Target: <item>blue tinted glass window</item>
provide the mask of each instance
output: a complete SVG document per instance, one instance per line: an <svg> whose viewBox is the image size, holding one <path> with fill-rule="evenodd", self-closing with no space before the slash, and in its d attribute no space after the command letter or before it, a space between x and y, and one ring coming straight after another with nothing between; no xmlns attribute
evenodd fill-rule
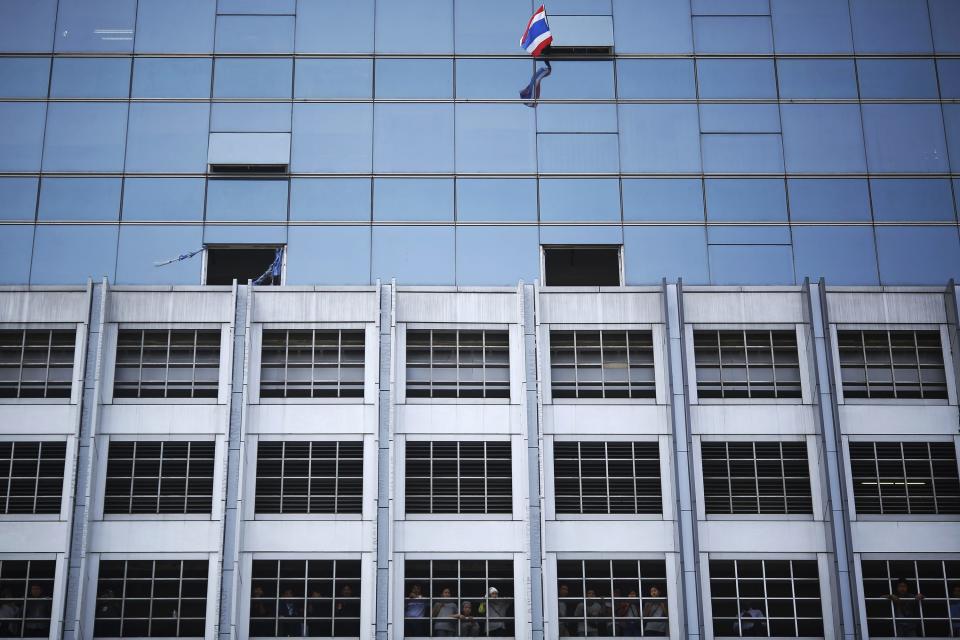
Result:
<svg viewBox="0 0 960 640"><path fill-rule="evenodd" d="M926 53L932 50L930 23L925 2L906 2L902 0L850 0L855 49L859 53Z"/></svg>
<svg viewBox="0 0 960 640"><path fill-rule="evenodd" d="M871 189L874 218L878 221L913 221L932 220L955 221L953 195L950 180L946 179L878 179L871 179Z"/></svg>
<svg viewBox="0 0 960 640"><path fill-rule="evenodd" d="M4 233L0 235L0 284L22 284L28 281L30 274L31 258L33 247L34 225L7 225L4 229Z"/></svg>
<svg viewBox="0 0 960 640"><path fill-rule="evenodd" d="M31 284L85 284L88 278L98 281L106 276L113 279L116 259L118 225L66 225L38 225L35 236L31 275Z"/></svg>
<svg viewBox="0 0 960 640"><path fill-rule="evenodd" d="M638 227L626 226L623 231L623 251L624 277L626 285L638 285L661 284L663 277L672 280L679 278L690 284L705 284L709 283L705 227L698 226L662 227L658 226Z"/></svg>
<svg viewBox="0 0 960 640"><path fill-rule="evenodd" d="M773 61L761 59L699 59L697 63L697 69L700 97L706 99L749 98L777 98L777 91Z"/></svg>
<svg viewBox="0 0 960 640"><path fill-rule="evenodd" d="M454 164L453 141L454 136L453 105L403 104L378 104L375 108L374 171L379 172L451 172Z"/></svg>
<svg viewBox="0 0 960 640"><path fill-rule="evenodd" d="M618 128L616 106L612 104L598 104L540 104L537 108L537 125L539 133L616 133Z"/></svg>
<svg viewBox="0 0 960 640"><path fill-rule="evenodd" d="M46 98L49 80L50 58L0 58L0 98L26 98L33 97Z"/></svg>
<svg viewBox="0 0 960 640"><path fill-rule="evenodd" d="M220 224L203 226L203 243L208 244L262 244L267 243L284 244L287 240L287 226L278 224L271 225L259 223L261 224L234 225Z"/></svg>
<svg viewBox="0 0 960 640"><path fill-rule="evenodd" d="M788 187L791 219L798 221L869 221L871 217L870 198L868 185L865 179L842 178L844 179L788 179Z"/></svg>
<svg viewBox="0 0 960 640"><path fill-rule="evenodd" d="M141 53L208 53L213 50L216 0L138 0L137 11L136 52Z"/></svg>
<svg viewBox="0 0 960 640"><path fill-rule="evenodd" d="M137 0L59 0L55 49L59 52L132 52L134 31L137 8Z"/></svg>
<svg viewBox="0 0 960 640"><path fill-rule="evenodd" d="M290 228L287 248L285 285L366 285L371 283L370 274L371 228L367 226L332 226L327 225L319 227L301 226Z"/></svg>
<svg viewBox="0 0 960 640"><path fill-rule="evenodd" d="M876 172L947 172L943 123L939 105L917 104L863 104L862 109L869 170Z"/></svg>
<svg viewBox="0 0 960 640"><path fill-rule="evenodd" d="M292 105L288 103L215 103L212 110L210 128L211 132L291 132Z"/></svg>
<svg viewBox="0 0 960 640"><path fill-rule="evenodd" d="M455 283L455 238L453 226L385 226L373 226L372 259L372 278L387 281L394 277L400 285L451 285Z"/></svg>
<svg viewBox="0 0 960 640"><path fill-rule="evenodd" d="M712 246L717 245L773 245L777 244L786 245L790 244L790 228L786 225L750 225L743 224L735 226L715 225L708 225L707 230L708 244Z"/></svg>
<svg viewBox="0 0 960 640"><path fill-rule="evenodd" d="M950 163L953 169L954 173L960 171L960 105L954 104L942 104L945 129L947 138L947 146L950 159Z"/></svg>
<svg viewBox="0 0 960 640"><path fill-rule="evenodd" d="M7 177L0 179L0 220L33 220L35 216L38 187L38 178L32 177Z"/></svg>
<svg viewBox="0 0 960 640"><path fill-rule="evenodd" d="M29 2L8 2L0 3L0 51L9 52L47 52L52 50L57 6L57 0L33 0Z"/></svg>
<svg viewBox="0 0 960 640"><path fill-rule="evenodd" d="M129 96L131 62L131 58L56 58L53 63L50 96L54 98L124 98Z"/></svg>
<svg viewBox="0 0 960 640"><path fill-rule="evenodd" d="M170 220L183 221L203 219L205 191L205 180L196 178L134 178L129 177L124 181L122 219L128 221Z"/></svg>
<svg viewBox="0 0 960 640"><path fill-rule="evenodd" d="M367 104L297 104L294 107L291 170L299 172L371 172L372 105Z"/></svg>
<svg viewBox="0 0 960 640"><path fill-rule="evenodd" d="M707 218L711 221L787 221L787 214L785 186L783 179L705 179L705 187Z"/></svg>
<svg viewBox="0 0 960 640"><path fill-rule="evenodd" d="M779 134L703 134L702 139L703 165L705 173L780 173L784 172L781 137Z"/></svg>
<svg viewBox="0 0 960 640"><path fill-rule="evenodd" d="M857 99L858 93L854 61L850 59L829 59L819 60L797 59L779 59L777 63L778 78L781 98L830 98Z"/></svg>
<svg viewBox="0 0 960 640"><path fill-rule="evenodd" d="M702 53L772 53L773 48L770 18L765 16L702 16L693 18L694 41L697 52Z"/></svg>
<svg viewBox="0 0 960 640"><path fill-rule="evenodd" d="M852 49L849 10L847 3L836 2L836 0L806 0L802 2L791 0L771 0L770 5L773 23L775 47L778 53L851 53Z"/></svg>
<svg viewBox="0 0 960 640"><path fill-rule="evenodd" d="M476 179L462 178L457 180L456 193L457 221L535 221L537 217L537 181L532 179Z"/></svg>
<svg viewBox="0 0 960 640"><path fill-rule="evenodd" d="M296 0L218 0L217 14L246 14L269 15L293 15L296 11Z"/></svg>
<svg viewBox="0 0 960 640"><path fill-rule="evenodd" d="M127 112L127 103L50 103L44 143L43 168L47 171L122 171L123 167Z"/></svg>
<svg viewBox="0 0 960 640"><path fill-rule="evenodd" d="M216 18L216 38L215 47L217 52L228 53L284 53L293 51L294 24L295 18L291 16L261 15L221 15Z"/></svg>
<svg viewBox="0 0 960 640"><path fill-rule="evenodd" d="M653 221L703 221L704 214L703 188L701 179L623 179L622 184L622 203L624 220Z"/></svg>
<svg viewBox="0 0 960 640"><path fill-rule="evenodd" d="M348 2L326 2L322 0L297 0L296 38L296 52L301 53L315 53L319 52L340 53L368 53L373 51L374 33L374 0L352 0Z"/></svg>
<svg viewBox="0 0 960 640"><path fill-rule="evenodd" d="M692 39L690 9L687 3L674 0L651 0L641 3L634 0L613 0L613 10L616 34L616 50L621 53L692 53Z"/></svg>
<svg viewBox="0 0 960 640"><path fill-rule="evenodd" d="M615 173L619 170L617 134L550 134L538 134L538 167L541 172L554 173Z"/></svg>
<svg viewBox="0 0 960 640"><path fill-rule="evenodd" d="M616 64L617 69L617 87L620 99L692 99L696 97L696 89L694 75L694 64L692 60L683 59L669 60L619 59Z"/></svg>
<svg viewBox="0 0 960 640"><path fill-rule="evenodd" d="M290 135L285 133L248 132L244 133L215 132L209 135L208 160L211 165L223 164L232 165L281 165L288 164L290 159Z"/></svg>
<svg viewBox="0 0 960 640"><path fill-rule="evenodd" d="M691 0L691 10L694 15L770 15L769 0Z"/></svg>
<svg viewBox="0 0 960 640"><path fill-rule="evenodd" d="M480 98L519 99L519 91L528 83L534 66L527 60L505 59L501 60L491 59L456 59L456 86L457 98Z"/></svg>
<svg viewBox="0 0 960 640"><path fill-rule="evenodd" d="M798 281L806 277L815 280L823 277L829 285L879 285L873 228L869 227L851 227L839 226L819 227L799 226L792 229L796 274Z"/></svg>
<svg viewBox="0 0 960 640"><path fill-rule="evenodd" d="M595 244L618 245L623 244L623 226L614 224L594 225L556 225L540 226L540 245L563 244Z"/></svg>
<svg viewBox="0 0 960 640"><path fill-rule="evenodd" d="M39 171L41 162L45 113L46 107L44 103L0 103L0 171Z"/></svg>
<svg viewBox="0 0 960 640"><path fill-rule="evenodd" d="M134 98L209 98L211 89L212 60L208 58L137 58L134 62L132 91Z"/></svg>
<svg viewBox="0 0 960 640"><path fill-rule="evenodd" d="M678 172L700 172L699 114L696 105L637 105L619 105L621 170L625 172L671 173Z"/></svg>
<svg viewBox="0 0 960 640"><path fill-rule="evenodd" d="M116 284L171 284L194 285L201 283L202 260L199 255L192 259L179 261L160 267L153 266L155 262L162 262L201 247L203 230L202 226L166 225L125 225L120 228L116 273Z"/></svg>
<svg viewBox="0 0 960 640"><path fill-rule="evenodd" d="M371 182L369 178L305 178L291 180L290 203L290 220L298 220L370 221L371 217Z"/></svg>
<svg viewBox="0 0 960 640"><path fill-rule="evenodd" d="M296 66L294 96L298 98L334 98L369 99L372 95L373 73L373 61L369 59L297 59Z"/></svg>
<svg viewBox="0 0 960 640"><path fill-rule="evenodd" d="M383 53L451 53L453 49L453 0L377 0L376 21L376 51Z"/></svg>
<svg viewBox="0 0 960 640"><path fill-rule="evenodd" d="M208 144L209 108L207 104L191 103L187 104L167 103L133 103L130 108L126 163L126 171L138 171L201 172L205 170Z"/></svg>
<svg viewBox="0 0 960 640"><path fill-rule="evenodd" d="M781 108L785 157L787 170L791 172L821 173L832 172L865 172L865 164L859 106L855 104L804 104L783 104Z"/></svg>
<svg viewBox="0 0 960 640"><path fill-rule="evenodd" d="M779 133L781 130L779 109L777 104L700 104L701 131L705 133Z"/></svg>
<svg viewBox="0 0 960 640"><path fill-rule="evenodd" d="M225 179L225 180L208 180L206 217L207 221L236 221L259 220L283 222L287 219L287 210L288 180L243 180Z"/></svg>
<svg viewBox="0 0 960 640"><path fill-rule="evenodd" d="M719 285L762 285L793 284L795 280L791 247L787 245L713 245L709 247L711 283Z"/></svg>
<svg viewBox="0 0 960 640"><path fill-rule="evenodd" d="M215 98L290 98L292 90L292 79L293 61L289 58L247 58L218 58L215 63L213 92Z"/></svg>
<svg viewBox="0 0 960 640"><path fill-rule="evenodd" d="M373 220L378 221L452 221L454 217L454 181L450 179L420 179L378 178L373 180Z"/></svg>
<svg viewBox="0 0 960 640"><path fill-rule="evenodd" d="M943 99L960 99L960 59L941 59L936 61L939 82L940 94Z"/></svg>
<svg viewBox="0 0 960 640"><path fill-rule="evenodd" d="M890 59L862 59L857 61L861 97L865 99L908 98L938 98L937 78L933 60L907 59L894 60Z"/></svg>
<svg viewBox="0 0 960 640"><path fill-rule="evenodd" d="M956 228L930 227L906 227L885 226L876 228L877 251L879 260L880 280L882 285L942 285L950 279L960 278L960 242Z"/></svg>
<svg viewBox="0 0 960 640"><path fill-rule="evenodd" d="M525 25L531 14L531 7L509 0L486 0L482 3L471 0L455 0L455 46L458 53L486 54L495 53L516 53L519 37L518 25Z"/></svg>
<svg viewBox="0 0 960 640"><path fill-rule="evenodd" d="M552 63L552 74L541 81L541 99L614 99L614 69L612 61L590 61L558 60ZM529 81L529 77L520 79L517 89L523 88Z"/></svg>
<svg viewBox="0 0 960 640"><path fill-rule="evenodd" d="M119 178L47 178L42 179L39 199L38 220L117 220L119 216L121 187L123 181Z"/></svg>
<svg viewBox="0 0 960 640"><path fill-rule="evenodd" d="M456 228L456 284L463 286L515 286L520 279L530 283L539 276L539 235L536 227L461 227ZM490 256L497 256L494 261Z"/></svg>
<svg viewBox="0 0 960 640"><path fill-rule="evenodd" d="M619 181L615 179L541 179L539 183L540 187L540 221L596 221L619 222L621 217Z"/></svg>
<svg viewBox="0 0 960 640"><path fill-rule="evenodd" d="M955 35L960 32L960 5L953 0L928 0L930 19L933 34L934 46L937 53L960 53L960 42Z"/></svg>
<svg viewBox="0 0 960 640"><path fill-rule="evenodd" d="M453 63L451 59L399 59L383 58L376 61L376 83L375 94L378 99L427 98L437 99L453 98Z"/></svg>
<svg viewBox="0 0 960 640"><path fill-rule="evenodd" d="M554 12L550 16L549 21L551 32L558 43L574 47L613 46L613 29L612 20L609 15L600 16L592 15L558 15Z"/></svg>

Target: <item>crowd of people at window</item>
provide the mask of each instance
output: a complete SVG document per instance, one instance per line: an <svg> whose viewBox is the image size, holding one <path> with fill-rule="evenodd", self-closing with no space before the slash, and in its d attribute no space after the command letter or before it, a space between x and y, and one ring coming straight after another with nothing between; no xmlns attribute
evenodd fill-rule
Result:
<svg viewBox="0 0 960 640"><path fill-rule="evenodd" d="M344 584L340 589L337 597L333 599L331 612L331 599L315 589L309 592L305 605L303 595L298 595L295 589L289 587L283 588L278 599L266 595L264 588L258 584L252 588L250 617L252 622L265 619L277 618L276 637L304 637L327 636L331 634L330 619L332 614L334 621L333 635L353 637L360 635L360 598L350 584Z"/></svg>
<svg viewBox="0 0 960 640"><path fill-rule="evenodd" d="M31 583L26 599L16 593L12 587L4 586L0 591L0 637L46 637L50 635L51 597L39 583Z"/></svg>
<svg viewBox="0 0 960 640"><path fill-rule="evenodd" d="M620 589L614 589L612 599L599 594L596 589L588 588L583 597L572 597L569 584L559 583L558 588L559 637L615 636L620 637L669 636L668 609L665 591L658 585L649 585L645 597L641 598L636 590L629 590L625 597Z"/></svg>
<svg viewBox="0 0 960 640"><path fill-rule="evenodd" d="M913 588L908 580L904 578L900 578L895 582L893 592L887 595L892 607L895 632L897 637L926 637L923 622L924 616L920 606L926 596ZM949 613L951 632L951 637L960 637L960 582L951 586L949 601Z"/></svg>
<svg viewBox="0 0 960 640"><path fill-rule="evenodd" d="M469 637L488 636L501 637L514 635L514 616L512 599L501 598L497 587L489 587L487 597L474 600L456 598L450 586L441 586L437 597L431 599L424 595L422 584L414 583L409 586L404 608L405 637Z"/></svg>

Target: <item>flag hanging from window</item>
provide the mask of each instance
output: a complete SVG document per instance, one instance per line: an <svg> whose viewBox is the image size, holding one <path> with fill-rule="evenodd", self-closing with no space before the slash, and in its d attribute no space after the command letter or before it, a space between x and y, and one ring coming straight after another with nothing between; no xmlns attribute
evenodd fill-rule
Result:
<svg viewBox="0 0 960 640"><path fill-rule="evenodd" d="M545 8L542 4L530 19L521 39L520 46L533 56L538 57L544 49L552 43L553 38L548 25Z"/></svg>

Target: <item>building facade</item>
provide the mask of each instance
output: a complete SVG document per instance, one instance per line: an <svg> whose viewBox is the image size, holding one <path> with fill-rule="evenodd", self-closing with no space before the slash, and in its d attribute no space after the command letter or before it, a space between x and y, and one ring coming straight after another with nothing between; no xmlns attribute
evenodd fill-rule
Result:
<svg viewBox="0 0 960 640"><path fill-rule="evenodd" d="M960 410L958 406L960 302L960 3L947 0L551 0L546 7L555 39L548 74L517 47L534 4L513 0L0 0L0 637L346 637L374 639L473 636L549 639L581 636L715 638L754 636L813 638L960 637ZM539 69L534 98L518 96Z"/></svg>

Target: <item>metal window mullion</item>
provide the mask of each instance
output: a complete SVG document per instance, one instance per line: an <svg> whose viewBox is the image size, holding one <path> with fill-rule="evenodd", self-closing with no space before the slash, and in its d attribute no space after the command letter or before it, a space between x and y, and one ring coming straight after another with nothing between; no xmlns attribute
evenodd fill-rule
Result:
<svg viewBox="0 0 960 640"><path fill-rule="evenodd" d="M786 473L785 462L786 455L783 449L783 442L778 442L779 460L781 471L780 477L784 510L785 515L791 512L786 484L787 477Z"/></svg>
<svg viewBox="0 0 960 640"><path fill-rule="evenodd" d="M898 443L900 451L899 459L901 471L900 477L902 478L905 503L907 514L912 514L912 503L909 489L906 465L906 453L904 449L904 442Z"/></svg>
<svg viewBox="0 0 960 640"><path fill-rule="evenodd" d="M881 475L879 467L879 455L877 451L877 443L871 443L871 449L873 453L873 459L877 485L878 500L880 504L880 510L879 512L882 516L885 512L885 503L881 481Z"/></svg>
<svg viewBox="0 0 960 640"><path fill-rule="evenodd" d="M918 381L920 399L926 397L924 390L924 385L922 373L923 367L922 367L920 358L917 331L911 331L914 347L914 351Z"/></svg>
<svg viewBox="0 0 960 640"><path fill-rule="evenodd" d="M747 330L742 330L738 332L742 340L744 380L746 387L747 398L753 398L753 387L750 372L750 367L749 354L747 346Z"/></svg>
<svg viewBox="0 0 960 640"><path fill-rule="evenodd" d="M599 333L599 369L600 377L599 375L601 397L606 399L608 391L606 381L606 373L604 365L604 357L605 353L604 344L604 338L605 332L601 330Z"/></svg>
<svg viewBox="0 0 960 640"><path fill-rule="evenodd" d="M6 476L7 482L7 489L4 498L3 508L0 513L6 514L9 513L9 505L11 494L10 488L12 485L12 478L13 462L15 458L15 454L16 442L13 442L11 448L10 462ZM0 571L2 571L2 562L0 562Z"/></svg>
<svg viewBox="0 0 960 640"><path fill-rule="evenodd" d="M579 514L585 514L584 499L583 476L583 457L581 449L582 445L582 442L577 442L577 463L578 467L579 505Z"/></svg>
<svg viewBox="0 0 960 640"><path fill-rule="evenodd" d="M639 501L639 493L637 489L637 480L639 476L640 469L638 467L637 442L631 442L631 456L632 468L631 491L633 496L634 508L633 513L637 514L640 512ZM642 588L638 583L638 595L642 598ZM629 354L629 339L627 350Z"/></svg>
<svg viewBox="0 0 960 640"><path fill-rule="evenodd" d="M313 466L314 462L313 449L315 443L311 441L308 444L307 456L308 454L307 465L307 472L308 470L306 485L306 496L307 500L306 507L306 513L313 513L312 508L312 490ZM336 482L337 456L336 451L334 453L334 477ZM334 495L334 512L336 512L336 504ZM306 598L307 591L304 592ZM336 491L336 484L334 488Z"/></svg>
<svg viewBox="0 0 960 640"><path fill-rule="evenodd" d="M26 328L20 332L21 339L17 386L17 398L22 397L22 391L25 361L26 347Z"/></svg>
<svg viewBox="0 0 960 640"><path fill-rule="evenodd" d="M627 378L626 383L627 387L626 390L627 397L632 397L632 393L634 389L634 382L631 356L632 344L632 332L628 330L625 333L625 361Z"/></svg>
<svg viewBox="0 0 960 640"><path fill-rule="evenodd" d="M765 620L767 629L766 632L767 637L770 637L771 631L770 627L771 625L769 599L767 585L768 577L766 571L766 560L761 560L762 577L764 612Z"/></svg>
<svg viewBox="0 0 960 640"><path fill-rule="evenodd" d="M860 340L860 346L863 363L863 378L864 394L867 399L872 398L872 393L869 373L870 369L867 356L864 331L860 330L858 333Z"/></svg>
<svg viewBox="0 0 960 640"><path fill-rule="evenodd" d="M317 368L318 357L317 352L317 333L316 329L311 329L310 334L311 338L310 350L311 348L310 363L310 374L308 392L312 398L318 386L317 375L318 375Z"/></svg>
<svg viewBox="0 0 960 640"><path fill-rule="evenodd" d="M336 514L340 513L341 477L340 471L341 451L341 443L337 442L335 447L334 458L334 484L333 507L333 512ZM311 473L308 481L312 486L313 471L311 466ZM313 457L311 454L311 465Z"/></svg>
<svg viewBox="0 0 960 640"><path fill-rule="evenodd" d="M336 374L337 378L336 383L336 397L341 397L343 393L343 329L337 331L337 348L338 354L336 366Z"/></svg>

